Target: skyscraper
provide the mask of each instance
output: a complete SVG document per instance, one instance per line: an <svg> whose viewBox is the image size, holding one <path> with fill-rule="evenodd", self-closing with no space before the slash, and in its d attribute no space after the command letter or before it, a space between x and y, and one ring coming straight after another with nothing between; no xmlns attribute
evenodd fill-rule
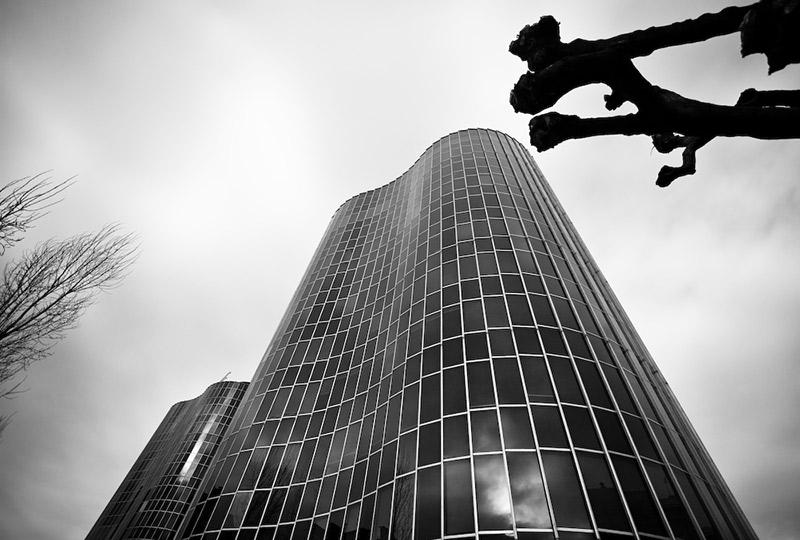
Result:
<svg viewBox="0 0 800 540"><path fill-rule="evenodd" d="M244 382L223 381L210 385L200 397L173 405L88 535L87 540L147 539L167 540L172 538L186 511L248 385Z"/></svg>
<svg viewBox="0 0 800 540"><path fill-rule="evenodd" d="M314 540L474 538L566 539L570 540L652 538L711 539L756 538L753 532L645 348L525 147L506 135L485 129L453 133L432 144L409 170L393 182L350 199L337 210L273 338L178 536L190 540L310 539Z"/></svg>

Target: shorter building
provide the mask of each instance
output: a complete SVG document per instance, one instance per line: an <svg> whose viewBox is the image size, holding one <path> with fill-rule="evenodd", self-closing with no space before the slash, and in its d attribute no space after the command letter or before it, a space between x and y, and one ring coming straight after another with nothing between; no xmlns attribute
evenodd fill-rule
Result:
<svg viewBox="0 0 800 540"><path fill-rule="evenodd" d="M86 540L106 540L141 539L165 540L172 537L188 507L248 386L247 382L222 381L209 386L200 397L173 405L144 449L88 535Z"/></svg>

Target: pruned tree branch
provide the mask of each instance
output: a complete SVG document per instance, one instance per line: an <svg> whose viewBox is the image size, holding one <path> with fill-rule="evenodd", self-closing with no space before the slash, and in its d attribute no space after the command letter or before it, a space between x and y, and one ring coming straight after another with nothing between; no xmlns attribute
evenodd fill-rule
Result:
<svg viewBox="0 0 800 540"><path fill-rule="evenodd" d="M764 0L751 6L726 8L719 12L661 27L655 27L597 41L575 40L566 44L561 42L557 20L547 15L534 25L525 27L510 47L510 51L527 62L530 71L522 75L512 91L510 100L515 111L536 115L556 104L561 97L582 86L600 83L607 85L612 91L605 99L607 110L614 110L629 101L638 109L635 114L606 118L582 118L551 113L535 116L530 123L531 144L541 152L567 140L613 134L633 135L642 134L662 138L656 145L664 153L678 147L685 148L681 167L663 167L656 185L667 186L677 177L695 173L695 152L716 136L744 136L762 139L800 138L800 91L744 91L736 105L728 106L696 101L651 84L633 64L632 58L646 56L659 49L701 41L738 31L742 33L743 53L760 52L767 54L771 72L800 59L800 3L793 0ZM683 143L667 145L666 140Z"/></svg>

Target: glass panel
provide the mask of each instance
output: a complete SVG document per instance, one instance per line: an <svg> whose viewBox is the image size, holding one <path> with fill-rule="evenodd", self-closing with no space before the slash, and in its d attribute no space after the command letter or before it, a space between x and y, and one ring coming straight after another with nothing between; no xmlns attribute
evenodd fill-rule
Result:
<svg viewBox="0 0 800 540"><path fill-rule="evenodd" d="M392 494L391 485L378 490L377 495L377 500L373 527L371 536L372 540L386 540L388 536L391 506L391 498Z"/></svg>
<svg viewBox="0 0 800 540"><path fill-rule="evenodd" d="M537 295L529 295L529 299L530 299L537 325L557 326L551 307L546 297Z"/></svg>
<svg viewBox="0 0 800 540"><path fill-rule="evenodd" d="M479 529L484 530L511 529L511 507L508 495L509 491L503 463L502 455L480 455L474 457L475 469L476 497Z"/></svg>
<svg viewBox="0 0 800 540"><path fill-rule="evenodd" d="M503 436L506 449L535 449L533 436L527 408L511 408L505 407L500 410L503 432Z"/></svg>
<svg viewBox="0 0 800 540"><path fill-rule="evenodd" d="M498 423L495 410L482 410L471 412L473 452L478 452L497 451L501 450L501 446Z"/></svg>
<svg viewBox="0 0 800 540"><path fill-rule="evenodd" d="M443 410L444 414L451 414L466 411L466 393L464 375L464 369L461 365L454 368L443 371L443 386L446 390L443 394Z"/></svg>
<svg viewBox="0 0 800 540"><path fill-rule="evenodd" d="M673 471L694 515L701 529L707 540L722 540L722 536L710 518L704 503L701 500L695 488L686 473L673 468Z"/></svg>
<svg viewBox="0 0 800 540"><path fill-rule="evenodd" d="M633 459L617 456L611 456L612 461L628 505L638 530L643 532L660 535L667 535L666 531L659 515L651 493L647 487L637 464Z"/></svg>
<svg viewBox="0 0 800 540"><path fill-rule="evenodd" d="M466 301L462 303L462 308L464 319L464 331L466 332L478 330L483 330L485 327L483 317L482 305L480 300L474 300L472 301Z"/></svg>
<svg viewBox="0 0 800 540"><path fill-rule="evenodd" d="M584 500L582 491L571 455L565 452L551 452L543 451L542 456L547 484L557 527L565 527L588 528L590 524Z"/></svg>
<svg viewBox="0 0 800 540"><path fill-rule="evenodd" d="M464 337L465 345L466 359L469 360L483 359L489 357L489 353L486 338L486 334L479 333L477 334L469 334Z"/></svg>
<svg viewBox="0 0 800 540"><path fill-rule="evenodd" d="M699 536L695 530L680 498L677 494L673 483L669 477L664 466L644 461L645 469L670 526L677 539L692 540L699 539Z"/></svg>
<svg viewBox="0 0 800 540"><path fill-rule="evenodd" d="M540 446L549 447L568 447L567 440L561 418L557 407L532 405L531 409L534 421L534 425Z"/></svg>
<svg viewBox="0 0 800 540"><path fill-rule="evenodd" d="M392 538L399 540L410 540L412 531L414 503L414 474L398 478L395 483L395 488L392 521Z"/></svg>
<svg viewBox="0 0 800 540"><path fill-rule="evenodd" d="M440 466L435 466L425 469L421 469L417 474L417 498L416 511L417 521L415 539L420 540L431 540L441 536L440 527L441 493Z"/></svg>
<svg viewBox="0 0 800 540"><path fill-rule="evenodd" d="M551 526L541 474L536 454L532 452L508 452L506 456L508 465L516 527L545 528L550 528Z"/></svg>
<svg viewBox="0 0 800 540"><path fill-rule="evenodd" d="M443 427L444 458L448 458L469 455L469 439L467 415L461 415L457 416L444 418Z"/></svg>
<svg viewBox="0 0 800 540"><path fill-rule="evenodd" d="M437 421L420 427L419 446L419 467L439 461L441 458L440 422Z"/></svg>
<svg viewBox="0 0 800 540"><path fill-rule="evenodd" d="M577 452L578 461L587 491L588 496L598 527L626 531L631 531L625 511L608 466L604 457L600 455L583 452Z"/></svg>
<svg viewBox="0 0 800 540"><path fill-rule="evenodd" d="M603 363L602 368L614 396L620 409L629 413L639 414L634 405L629 392L620 375L619 370Z"/></svg>
<svg viewBox="0 0 800 540"><path fill-rule="evenodd" d="M597 366L594 362L589 362L580 360L576 360L576 364L590 401L594 405L600 406L608 408L613 408L612 404L605 386L600 376Z"/></svg>
<svg viewBox="0 0 800 540"><path fill-rule="evenodd" d="M522 384L519 369L516 358L494 358L493 363L497 387L498 401L502 404L526 404L526 397Z"/></svg>
<svg viewBox="0 0 800 540"><path fill-rule="evenodd" d="M533 325L533 320L526 296L518 295L509 295L507 298L508 306L511 317L512 324L516 325L531 326Z"/></svg>
<svg viewBox="0 0 800 540"><path fill-rule="evenodd" d="M445 534L453 534L470 533L474 531L474 518L472 492L472 483L470 461L467 459L444 463L444 482L445 498L444 502L445 512Z"/></svg>
<svg viewBox="0 0 800 540"><path fill-rule="evenodd" d="M422 392L420 422L423 423L432 420L437 419L441 417L440 402L440 378L439 373L431 376L427 377L422 380Z"/></svg>
<svg viewBox="0 0 800 540"><path fill-rule="evenodd" d="M640 419L623 413L623 417L636 447L640 455L656 460L661 461L653 445L652 440L646 429L644 422Z"/></svg>
<svg viewBox="0 0 800 540"><path fill-rule="evenodd" d="M577 379L570 360L566 358L550 357L548 359L552 372L558 394L562 402L583 404L584 402Z"/></svg>
<svg viewBox="0 0 800 540"><path fill-rule="evenodd" d="M595 408L594 411L600 430L608 450L631 454L632 452L630 445L619 420L616 414L603 410Z"/></svg>
<svg viewBox="0 0 800 540"><path fill-rule="evenodd" d="M601 448L592 420L587 409L569 406L564 406L563 410L567 423L572 441L574 446L600 450Z"/></svg>
<svg viewBox="0 0 800 540"><path fill-rule="evenodd" d="M555 397L546 365L543 357L534 357L522 356L521 361L529 402L555 403Z"/></svg>
<svg viewBox="0 0 800 540"><path fill-rule="evenodd" d="M474 362L467 365L468 384L469 390L470 408L480 407L495 404L494 397L491 371L489 362Z"/></svg>

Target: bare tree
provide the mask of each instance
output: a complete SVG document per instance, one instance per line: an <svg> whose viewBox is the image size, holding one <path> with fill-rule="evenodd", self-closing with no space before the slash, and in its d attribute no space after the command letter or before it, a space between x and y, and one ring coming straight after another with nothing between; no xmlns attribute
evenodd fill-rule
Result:
<svg viewBox="0 0 800 540"><path fill-rule="evenodd" d="M800 60L800 4L795 0L763 0L750 6L725 8L719 12L661 27L653 27L602 40L592 41L577 39L569 43L561 43L558 22L551 16L542 17L537 24L525 26L509 50L527 62L529 71L522 76L510 94L514 111L537 115L530 122L531 144L542 152L567 140L611 134L649 134L657 151L667 153L677 148L684 148L682 165L678 167L662 167L656 184L665 188L675 179L695 172L695 152L716 136L743 136L764 139L800 138L800 90L772 91L744 90L735 106L727 106L697 101L651 84L634 65L631 59L645 56L663 48L705 41L713 37L740 32L743 56L759 52L766 55L770 74ZM606 84L612 91L605 98L605 108L613 110L630 101L637 109L636 114L588 119L554 112L538 115L572 90L594 83Z"/></svg>
<svg viewBox="0 0 800 540"><path fill-rule="evenodd" d="M49 355L54 344L64 337L66 331L75 327L81 314L95 299L98 292L108 290L120 284L138 254L133 235L120 233L118 225L105 225L98 232L82 234L63 240L50 239L23 253L21 257L6 264L0 278L0 384L4 384L32 363ZM56 184L41 175L13 181L0 189L0 255L22 238L33 222L40 218L50 206L58 202L57 196L72 183L72 179ZM0 397L7 397L19 391L18 383L10 388L0 388Z"/></svg>

